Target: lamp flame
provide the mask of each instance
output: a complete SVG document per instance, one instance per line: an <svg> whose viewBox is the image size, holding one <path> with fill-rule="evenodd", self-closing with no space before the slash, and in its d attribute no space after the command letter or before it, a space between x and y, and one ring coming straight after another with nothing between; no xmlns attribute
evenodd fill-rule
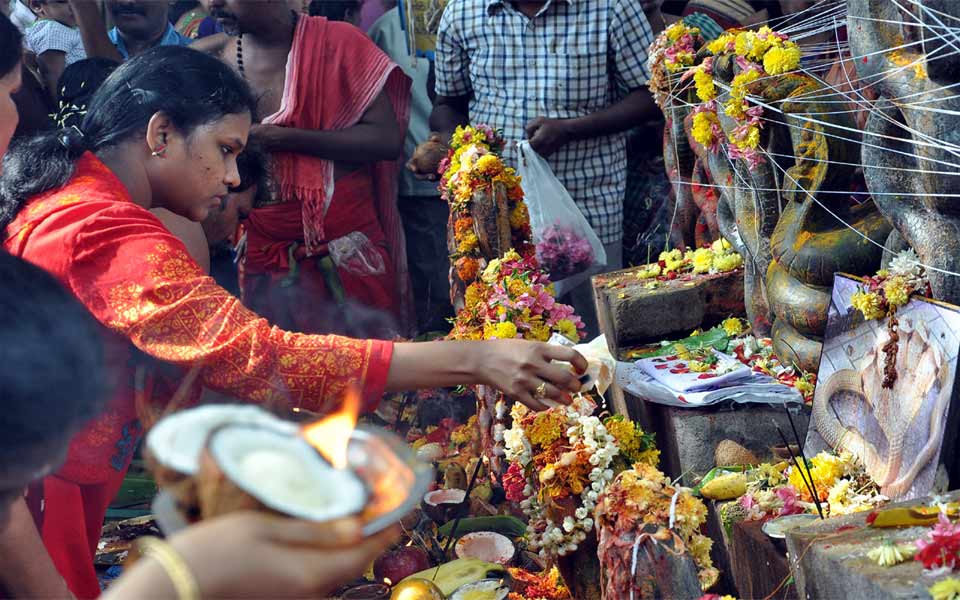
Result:
<svg viewBox="0 0 960 600"><path fill-rule="evenodd" d="M304 438L325 458L329 461L334 468L341 469L348 467L347 455L349 440L356 425L361 403L360 393L351 385L344 396L344 400L340 410L320 420L305 426L302 431Z"/></svg>

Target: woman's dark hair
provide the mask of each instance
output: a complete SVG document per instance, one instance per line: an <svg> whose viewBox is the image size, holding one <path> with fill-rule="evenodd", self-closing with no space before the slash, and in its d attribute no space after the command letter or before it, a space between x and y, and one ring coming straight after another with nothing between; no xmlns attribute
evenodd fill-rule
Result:
<svg viewBox="0 0 960 600"><path fill-rule="evenodd" d="M5 77L12 72L15 68L19 68L22 54L22 34L16 26L4 15L0 14L0 78Z"/></svg>
<svg viewBox="0 0 960 600"><path fill-rule="evenodd" d="M106 367L100 329L93 317L52 275L23 260L0 250L0 354L0 396L4 409L4 417L0 421L0 437L3 441L3 456L8 457L30 445L47 441L63 440L100 412L110 393L111 383Z"/></svg>
<svg viewBox="0 0 960 600"><path fill-rule="evenodd" d="M108 77L120 66L119 62L110 59L100 58L90 58L75 62L65 68L58 82L57 88L59 107L53 118L55 125L60 128L81 127L83 119L87 111L87 107L95 93Z"/></svg>
<svg viewBox="0 0 960 600"><path fill-rule="evenodd" d="M38 135L15 143L4 158L0 189L0 233L4 230L31 196L63 186L72 175L76 159L86 151L100 151L118 145L144 133L151 117L158 112L164 113L181 133L188 135L197 127L231 114L255 113L256 101L247 84L233 69L214 57L184 47L162 46L150 50L126 62L110 75L91 100L81 126Z"/></svg>
<svg viewBox="0 0 960 600"><path fill-rule="evenodd" d="M333 21L346 21L348 12L356 13L360 8L360 2L357 0L311 0L308 9L309 16L321 16Z"/></svg>

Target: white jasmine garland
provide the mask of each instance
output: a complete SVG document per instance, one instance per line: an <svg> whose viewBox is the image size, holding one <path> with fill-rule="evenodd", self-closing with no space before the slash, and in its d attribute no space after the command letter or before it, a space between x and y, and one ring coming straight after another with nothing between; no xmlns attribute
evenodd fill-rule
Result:
<svg viewBox="0 0 960 600"><path fill-rule="evenodd" d="M521 509L530 520L527 530L529 547L547 559L572 553L594 528L593 514L599 494L613 481L613 472L609 465L619 453L615 438L609 434L599 418L582 414L572 406L566 409L566 416L573 424L565 430L570 447L581 445L590 451L589 463L593 466L589 475L590 485L585 486L580 496L580 505L573 516L566 516L562 523L555 523L547 515L546 509L536 497L534 482L551 480L555 471L551 466L539 472L532 468L532 446L520 424L519 419L515 418L513 427L503 432L504 443L508 460L519 464L523 469L528 482L523 491L524 498L519 504ZM541 528L536 523L543 523Z"/></svg>

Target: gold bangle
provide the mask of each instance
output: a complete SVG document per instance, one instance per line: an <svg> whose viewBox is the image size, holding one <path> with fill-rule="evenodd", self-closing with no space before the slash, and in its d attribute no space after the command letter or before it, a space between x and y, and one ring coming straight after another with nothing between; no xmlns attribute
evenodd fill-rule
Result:
<svg viewBox="0 0 960 600"><path fill-rule="evenodd" d="M179 600L200 600L201 596L197 581L184 560L170 544L156 537L142 537L137 540L137 546L141 556L152 558L156 560L172 582L174 588Z"/></svg>

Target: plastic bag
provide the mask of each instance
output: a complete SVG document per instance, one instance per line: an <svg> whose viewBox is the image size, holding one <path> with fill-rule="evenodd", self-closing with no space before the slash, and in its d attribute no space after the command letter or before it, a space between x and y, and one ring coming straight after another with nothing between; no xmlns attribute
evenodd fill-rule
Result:
<svg viewBox="0 0 960 600"><path fill-rule="evenodd" d="M602 243L565 188L555 175L546 160L533 150L527 140L518 142L520 158L519 173L521 177L530 216L530 221L537 258L542 268L549 272L559 297L588 279L592 275L602 272L606 265L606 254Z"/></svg>
<svg viewBox="0 0 960 600"><path fill-rule="evenodd" d="M372 244L367 236L360 232L355 231L328 243L329 256L337 267L353 274L363 276L380 275L385 272L385 265L382 253Z"/></svg>

